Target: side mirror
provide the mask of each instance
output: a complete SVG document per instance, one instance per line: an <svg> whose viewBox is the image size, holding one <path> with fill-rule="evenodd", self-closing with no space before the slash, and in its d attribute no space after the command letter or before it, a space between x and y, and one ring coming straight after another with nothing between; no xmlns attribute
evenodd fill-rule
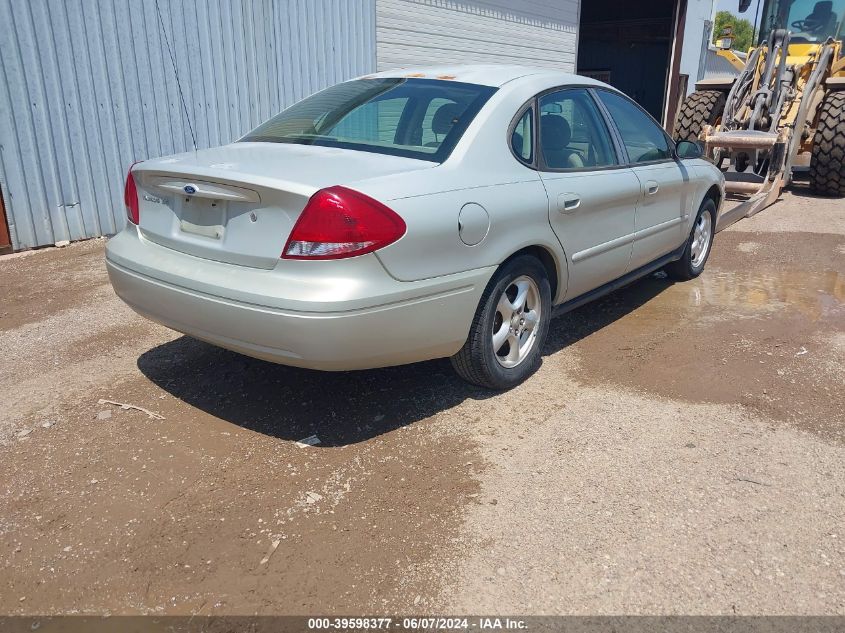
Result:
<svg viewBox="0 0 845 633"><path fill-rule="evenodd" d="M702 158L704 155L703 151L699 143L692 141L685 140L677 142L676 153L680 159L691 159Z"/></svg>

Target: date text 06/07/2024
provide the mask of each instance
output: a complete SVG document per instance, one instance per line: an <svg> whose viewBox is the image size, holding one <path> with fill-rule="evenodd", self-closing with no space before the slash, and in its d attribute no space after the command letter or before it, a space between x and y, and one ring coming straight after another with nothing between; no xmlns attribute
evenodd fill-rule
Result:
<svg viewBox="0 0 845 633"><path fill-rule="evenodd" d="M526 624L524 620L498 617L479 617L475 618L461 617L413 617L399 618L377 617L347 617L325 618L313 617L308 619L307 626L309 630L387 630L391 629L408 630L453 630L457 631L476 630L526 630Z"/></svg>

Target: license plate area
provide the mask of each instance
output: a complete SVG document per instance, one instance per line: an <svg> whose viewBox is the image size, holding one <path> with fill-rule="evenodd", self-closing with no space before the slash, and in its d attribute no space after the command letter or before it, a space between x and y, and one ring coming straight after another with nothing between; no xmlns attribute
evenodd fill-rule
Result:
<svg viewBox="0 0 845 633"><path fill-rule="evenodd" d="M183 198L182 201L179 228L184 233L216 240L222 240L225 232L226 202L197 198Z"/></svg>

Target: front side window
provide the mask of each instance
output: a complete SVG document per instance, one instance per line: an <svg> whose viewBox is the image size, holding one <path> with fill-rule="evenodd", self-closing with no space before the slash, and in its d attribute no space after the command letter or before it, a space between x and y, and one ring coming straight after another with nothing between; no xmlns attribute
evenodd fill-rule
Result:
<svg viewBox="0 0 845 633"><path fill-rule="evenodd" d="M358 79L337 85L313 95L283 111L245 136L239 141L290 143L344 148L442 162L451 152L476 114L496 90L491 87L450 81L409 78Z"/></svg>
<svg viewBox="0 0 845 633"><path fill-rule="evenodd" d="M592 97L584 89L566 89L542 96L539 101L540 121L539 127L541 152L546 168L557 170L595 168L612 166L618 163L608 130Z"/></svg>
<svg viewBox="0 0 845 633"><path fill-rule="evenodd" d="M599 97L607 108L620 133L624 145L627 151L630 163L635 164L671 159L672 155L669 141L662 129L654 121L651 117L628 99L618 94L600 89Z"/></svg>

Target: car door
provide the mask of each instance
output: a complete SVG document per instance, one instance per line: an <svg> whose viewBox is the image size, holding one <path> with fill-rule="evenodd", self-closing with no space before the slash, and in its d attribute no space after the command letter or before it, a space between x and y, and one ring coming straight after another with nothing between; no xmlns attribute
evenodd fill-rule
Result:
<svg viewBox="0 0 845 633"><path fill-rule="evenodd" d="M617 129L630 166L640 182L641 192L635 215L635 233L631 260L629 270L635 270L676 249L684 242L691 198L688 193L689 175L683 164L675 160L672 143L660 126L640 107L623 95L605 90L600 90L596 93L604 105Z"/></svg>
<svg viewBox="0 0 845 633"><path fill-rule="evenodd" d="M621 165L616 145L597 104L588 90L581 88L567 88L544 93L538 97L539 125L538 168L549 199L549 217L551 225L566 253L569 277L565 300L572 299L623 275L630 261L635 225L635 210L641 189L639 181L631 169Z"/></svg>

